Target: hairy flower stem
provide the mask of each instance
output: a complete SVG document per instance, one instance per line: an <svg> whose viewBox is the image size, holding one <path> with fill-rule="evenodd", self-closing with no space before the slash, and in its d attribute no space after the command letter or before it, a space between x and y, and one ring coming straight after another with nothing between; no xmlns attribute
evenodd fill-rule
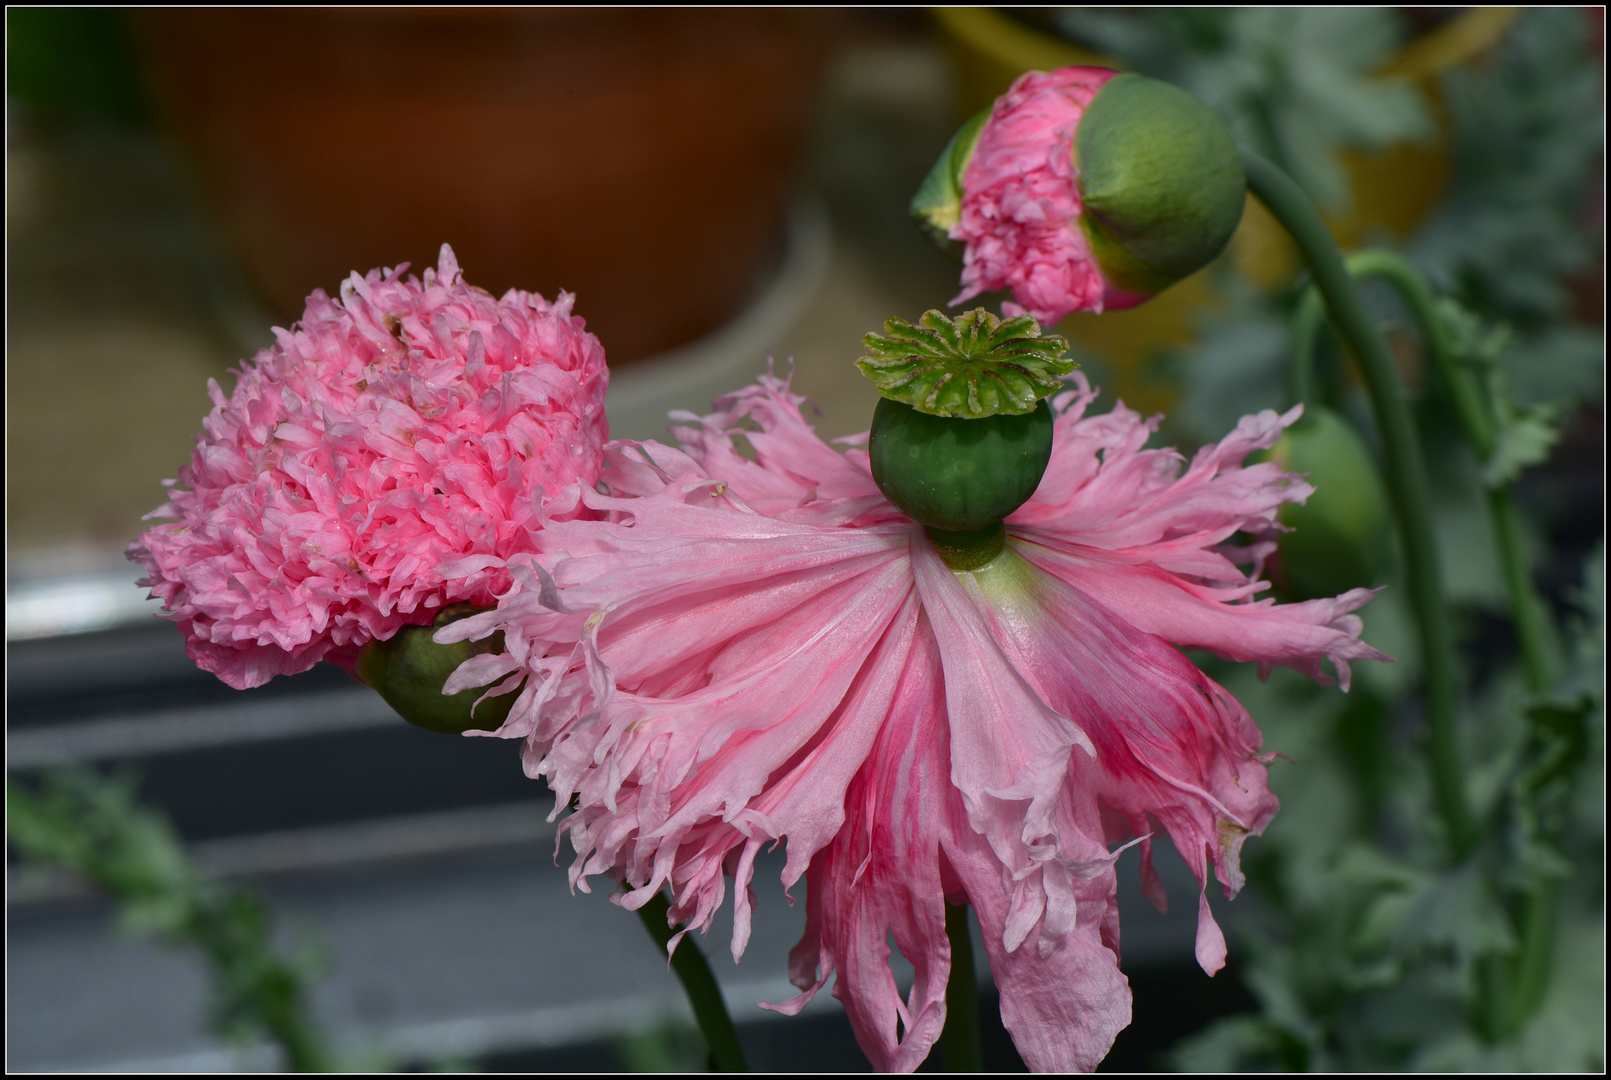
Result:
<svg viewBox="0 0 1611 1080"><path fill-rule="evenodd" d="M983 1071L979 1002L973 955L968 906L946 903L946 929L951 951L951 969L946 991L946 1023L940 1038L945 1072L979 1073Z"/></svg>
<svg viewBox="0 0 1611 1080"><path fill-rule="evenodd" d="M1462 859L1474 848L1479 835L1465 795L1457 741L1454 644L1444 599L1429 511L1430 494L1421 450L1386 341L1365 311L1336 244L1307 196L1278 168L1244 148L1243 155L1249 189L1291 234L1305 259L1336 326L1356 356L1367 385L1383 443L1389 485L1405 557L1411 603L1418 625L1423 657L1431 777L1452 857Z"/></svg>
<svg viewBox="0 0 1611 1080"><path fill-rule="evenodd" d="M693 941L684 939L671 957L670 965L682 984L709 1052L714 1072L748 1072L748 1067L725 1003L713 974L702 952ZM638 913L645 927L663 953L676 932L669 923L669 900L660 892L640 909Z"/></svg>

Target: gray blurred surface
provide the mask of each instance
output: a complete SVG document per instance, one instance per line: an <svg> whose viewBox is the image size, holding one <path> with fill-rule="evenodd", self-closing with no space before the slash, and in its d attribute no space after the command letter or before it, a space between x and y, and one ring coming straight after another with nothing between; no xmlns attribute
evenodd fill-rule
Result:
<svg viewBox="0 0 1611 1080"><path fill-rule="evenodd" d="M377 714L356 730L343 718L373 696L317 670L250 692L218 691L216 681L182 664L182 640L169 626L10 644L12 744L43 761L133 764L144 774L144 798L168 810L203 868L267 891L287 949L317 944L329 964L315 1004L320 1021L348 1048L380 1046L413 1061L472 1058L628 1035L687 1012L677 986L634 915L608 902L611 883L595 879L592 895L570 892L568 846L556 865L547 791L520 776L516 746L496 739L443 738ZM207 984L196 959L120 932L107 905L58 876L9 873L7 1067L27 1071L207 1070L271 1066L273 1054L228 1048L206 1033ZM797 884L792 908L781 891L782 852L757 860L754 935L741 965L729 959L731 899L702 944L741 1023L789 1026L756 1008L756 1001L787 999L786 956L802 930L805 888ZM1125 969L1190 964L1195 931L1194 887L1172 851L1158 858L1174 902L1167 918L1138 897L1133 849L1120 862ZM173 709L130 707L158 696L195 701L176 728ZM101 666L95 679L55 681L54 675L94 668L97 656L143 661ZM120 733L116 748L71 734L110 724ZM839 1005L824 991L810 1008L837 1012Z"/></svg>
<svg viewBox="0 0 1611 1080"><path fill-rule="evenodd" d="M660 1017L687 1015L679 989L636 917L607 901L608 885L591 895L571 896L565 874L534 850L514 851L279 884L267 890L287 938L320 941L331 965L315 999L315 1015L346 1046L376 1044L412 1060L440 1059L560 1045L647 1027ZM76 910L40 910L11 916L8 973L12 990L8 1021L8 1068L25 1070L154 1071L206 1068L231 1057L203 1033L207 981L187 957L116 934L99 904ZM794 993L781 976L786 952L798 936L803 910L777 901L758 920L745 964L713 958L734 1012L743 1016L760 999L782 1000ZM821 1007L838 1007L824 994Z"/></svg>

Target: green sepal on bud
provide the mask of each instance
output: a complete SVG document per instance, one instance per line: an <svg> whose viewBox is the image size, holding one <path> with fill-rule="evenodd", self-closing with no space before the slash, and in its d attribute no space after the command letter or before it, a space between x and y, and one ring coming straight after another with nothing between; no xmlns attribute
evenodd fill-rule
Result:
<svg viewBox="0 0 1611 1080"><path fill-rule="evenodd" d="M503 652L502 633L495 633L482 640L440 644L432 640L435 632L449 623L485 610L466 604L454 604L440 610L431 626L405 626L386 641L370 640L359 653L358 675L410 724L440 733L459 734L471 729L489 731L501 727L519 693L511 692L477 702L488 690L480 686L450 696L442 693L446 680L463 662L478 654Z"/></svg>
<svg viewBox="0 0 1611 1080"><path fill-rule="evenodd" d="M962 176L976 148L979 137L991 114L991 107L978 113L960 128L942 152L909 204L909 213L920 230L945 251L956 246L949 236L949 231L960 219L962 195Z"/></svg>
<svg viewBox="0 0 1611 1080"><path fill-rule="evenodd" d="M1108 81L1091 101L1079 123L1073 150L1083 214L1079 217L1106 280L1119 289L1150 296L1198 270L1217 257L1239 225L1246 198L1246 181L1239 150L1221 120L1198 99L1171 84L1133 74L1121 74Z"/></svg>
<svg viewBox="0 0 1611 1080"><path fill-rule="evenodd" d="M1039 400L1063 388L1061 379L1078 365L1063 358L1069 342L1058 335L1042 335L1040 325L1028 315L1003 320L980 307L952 319L939 310L926 311L916 326L894 317L885 322L885 335L867 334L862 341L868 353L856 366L875 383L881 396L932 416L979 419L1000 415L1024 415L1035 411Z"/></svg>
<svg viewBox="0 0 1611 1080"><path fill-rule="evenodd" d="M1310 406L1299 420L1289 428L1265 456L1287 471L1306 475L1316 492L1303 504L1286 503L1280 508L1278 520L1290 529L1278 538L1279 557L1271 572L1278 591L1298 600L1335 596L1354 588L1376 584L1389 554L1392 527L1387 495L1375 461L1355 430L1340 415L1323 407Z"/></svg>

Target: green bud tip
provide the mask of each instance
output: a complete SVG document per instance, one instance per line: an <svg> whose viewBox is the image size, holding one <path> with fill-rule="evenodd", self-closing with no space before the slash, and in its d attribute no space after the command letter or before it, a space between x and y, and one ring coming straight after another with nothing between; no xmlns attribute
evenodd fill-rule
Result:
<svg viewBox="0 0 1611 1080"><path fill-rule="evenodd" d="M1246 201L1246 183L1240 155L1228 130L1214 113L1192 95L1167 83L1133 74L1116 75L1097 93L1081 119L1073 148L1083 212L1080 219L1106 277L1117 287L1148 296L1205 266L1221 252L1238 225Z"/></svg>
<svg viewBox="0 0 1611 1080"><path fill-rule="evenodd" d="M916 326L894 317L885 322L885 335L869 334L862 340L868 353L856 366L875 383L880 395L932 416L969 419L1033 413L1039 401L1062 388L1061 379L1078 365L1063 358L1069 343L1058 335L1042 335L1040 325L1028 315L1002 320L981 307L952 319L939 310L926 311Z"/></svg>
<svg viewBox="0 0 1611 1080"><path fill-rule="evenodd" d="M954 246L948 232L960 219L963 174L976 148L979 138L993 110L987 107L969 120L951 139L911 200L909 213L919 228L944 250Z"/></svg>

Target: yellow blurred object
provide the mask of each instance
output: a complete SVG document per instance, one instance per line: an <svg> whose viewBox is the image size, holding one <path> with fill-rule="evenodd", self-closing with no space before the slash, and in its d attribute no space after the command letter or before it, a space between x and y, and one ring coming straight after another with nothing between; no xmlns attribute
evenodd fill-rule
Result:
<svg viewBox="0 0 1611 1080"><path fill-rule="evenodd" d="M1497 44L1521 8L1471 8L1410 43L1381 68L1381 77L1412 80L1428 99L1438 130L1434 142L1400 143L1373 153L1348 152L1343 155L1352 197L1349 208L1324 216L1344 250L1355 248L1377 233L1399 238L1411 232L1443 198L1452 171L1447 152L1449 123L1437 77L1450 68L1472 61ZM1112 368L1116 391L1132 406L1147 412L1168 408L1174 391L1166 380L1148 379L1147 360L1157 352L1191 343L1197 316L1219 302L1206 268L1138 307L1100 315L1074 314L1057 329ZM1077 65L1121 67L1116 61L1046 33L990 8L937 8L932 11L956 70L961 116L968 117L987 106L1023 72ZM1263 207L1250 196L1242 221L1226 252L1240 273L1262 289L1272 290L1289 283L1299 267L1288 237Z"/></svg>
<svg viewBox="0 0 1611 1080"><path fill-rule="evenodd" d="M1047 71L1070 66L1118 67L1115 62L1092 51L1041 32L990 8L933 8L933 16L942 28L944 44L955 66L962 116L969 117L985 107L1004 91L1018 75L1034 70Z"/></svg>

